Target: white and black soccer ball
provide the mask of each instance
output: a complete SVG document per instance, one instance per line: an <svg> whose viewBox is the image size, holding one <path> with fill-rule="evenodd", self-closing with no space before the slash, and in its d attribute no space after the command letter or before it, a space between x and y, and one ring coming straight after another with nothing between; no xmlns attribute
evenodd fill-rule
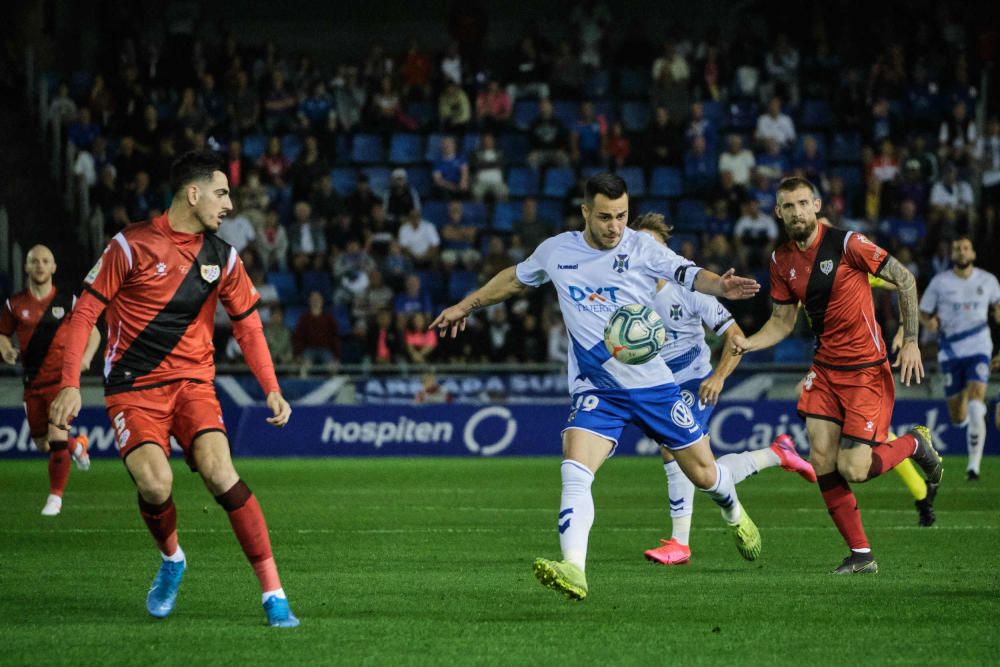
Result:
<svg viewBox="0 0 1000 667"><path fill-rule="evenodd" d="M666 341L666 331L662 319L652 308L638 304L628 304L620 307L613 313L604 330L604 340L606 348L613 358L625 364L636 365L645 363L655 358Z"/></svg>

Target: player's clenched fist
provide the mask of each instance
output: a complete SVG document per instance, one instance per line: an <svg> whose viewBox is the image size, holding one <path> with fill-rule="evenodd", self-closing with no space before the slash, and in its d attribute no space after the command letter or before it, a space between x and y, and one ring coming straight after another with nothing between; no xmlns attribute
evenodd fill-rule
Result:
<svg viewBox="0 0 1000 667"><path fill-rule="evenodd" d="M736 335L732 337L732 349L734 354L741 355L751 350L751 346L747 338L741 335Z"/></svg>

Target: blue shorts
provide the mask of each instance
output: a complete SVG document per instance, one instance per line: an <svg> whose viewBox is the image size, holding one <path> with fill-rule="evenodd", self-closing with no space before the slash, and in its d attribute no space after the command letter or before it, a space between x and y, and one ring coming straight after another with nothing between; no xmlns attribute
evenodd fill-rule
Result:
<svg viewBox="0 0 1000 667"><path fill-rule="evenodd" d="M959 394L972 382L987 384L990 376L990 358L984 354L945 361L941 362L941 370L944 375L945 383L945 395L949 397Z"/></svg>
<svg viewBox="0 0 1000 667"><path fill-rule="evenodd" d="M708 426L710 417L713 411L714 406L710 404L706 405L700 400L699 395L701 383L711 375L711 373L702 378L694 378L683 383L679 386L681 397L690 409L696 421L704 432L708 433Z"/></svg>
<svg viewBox="0 0 1000 667"><path fill-rule="evenodd" d="M663 446L675 451L689 447L704 437L703 429L681 396L680 388L673 383L655 387L638 389L600 389L580 393L573 396L573 407L563 430L575 428L592 432L608 439L617 444L624 427L631 422L643 431L645 435Z"/></svg>

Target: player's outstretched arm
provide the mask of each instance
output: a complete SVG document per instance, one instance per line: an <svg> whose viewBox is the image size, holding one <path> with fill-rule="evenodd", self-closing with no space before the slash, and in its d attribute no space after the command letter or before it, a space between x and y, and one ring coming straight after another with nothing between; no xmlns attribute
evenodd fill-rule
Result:
<svg viewBox="0 0 1000 667"><path fill-rule="evenodd" d="M441 337L450 334L453 339L460 331L464 331L468 315L475 311L504 301L526 290L527 286L517 279L515 267L511 266L499 272L489 281L485 285L463 299L458 303L445 309L428 326L428 330L437 328Z"/></svg>
<svg viewBox="0 0 1000 667"><path fill-rule="evenodd" d="M756 295L760 287L756 280L735 275L735 270L731 268L721 276L705 269L700 270L695 277L693 287L697 291L714 296L735 300L749 299Z"/></svg>
<svg viewBox="0 0 1000 667"><path fill-rule="evenodd" d="M918 344L919 316L917 291L915 277L895 258L890 256L878 275L897 285L900 311L901 326L904 331L902 347L893 366L900 368L900 381L909 387L911 378L919 385L924 374L924 370Z"/></svg>
<svg viewBox="0 0 1000 667"><path fill-rule="evenodd" d="M732 337L731 346L734 354L739 355L752 351L766 349L776 344L788 336L794 328L798 313L798 304L789 304L773 303L772 313L769 319L757 333L747 338L741 334L737 334Z"/></svg>
<svg viewBox="0 0 1000 667"><path fill-rule="evenodd" d="M724 382L740 363L742 356L734 351L733 341L736 336L744 337L744 333L738 324L734 323L723 333L723 343L719 362L712 375L707 378L700 386L699 396L701 401L706 404L716 404L724 386Z"/></svg>

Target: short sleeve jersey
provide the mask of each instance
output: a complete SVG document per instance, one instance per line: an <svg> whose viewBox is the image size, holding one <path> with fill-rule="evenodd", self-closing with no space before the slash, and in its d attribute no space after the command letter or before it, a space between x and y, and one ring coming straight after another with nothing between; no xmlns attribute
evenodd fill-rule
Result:
<svg viewBox="0 0 1000 667"><path fill-rule="evenodd" d="M867 274L878 275L891 255L859 233L840 230L820 224L815 242L803 251L792 241L785 243L772 253L770 268L772 301L781 304L803 303L817 342L814 363L830 368L850 370L880 364L886 359L886 351L880 328L875 318L874 305Z"/></svg>
<svg viewBox="0 0 1000 667"><path fill-rule="evenodd" d="M61 359L66 340L67 328L62 325L69 320L76 300L72 294L62 294L54 286L48 295L40 299L34 296L28 289L8 298L0 311L0 334L8 336L16 335L21 354L21 361L24 367L24 382L27 387L36 388L46 387L59 382L61 374Z"/></svg>
<svg viewBox="0 0 1000 667"><path fill-rule="evenodd" d="M705 326L719 336L732 326L734 320L729 310L713 296L687 290L668 282L657 294L654 303L655 310L663 320L667 330L666 342L660 352L660 356L672 371L676 382L680 385L694 378L705 378L711 373L711 351L705 341Z"/></svg>
<svg viewBox="0 0 1000 667"><path fill-rule="evenodd" d="M148 222L129 226L115 237L85 279L84 289L105 304L108 339L104 365L105 394L109 394L161 385L183 379L210 382L214 379L213 345L214 317L219 300L233 321L248 317L258 306L259 298L235 250L213 233L190 234L173 231L164 214Z"/></svg>
<svg viewBox="0 0 1000 667"><path fill-rule="evenodd" d="M1000 284L994 274L974 267L969 278L960 277L952 270L939 273L931 281L920 300L919 309L925 313L938 315L940 322L938 360L944 361L992 354L993 346L988 323L990 307L1000 303Z"/></svg>
<svg viewBox="0 0 1000 667"><path fill-rule="evenodd" d="M633 389L657 386L674 382L670 371L660 359L637 365L626 365L611 357L604 345L604 329L612 314L621 306L634 303L652 307L658 279L664 278L691 290L699 268L655 241L649 235L626 228L617 247L609 250L595 249L586 242L581 232L566 232L547 239L526 259L515 267L517 279L525 285L539 286L550 280L555 286L562 314L570 339L568 355L568 378L572 394L594 389Z"/></svg>

